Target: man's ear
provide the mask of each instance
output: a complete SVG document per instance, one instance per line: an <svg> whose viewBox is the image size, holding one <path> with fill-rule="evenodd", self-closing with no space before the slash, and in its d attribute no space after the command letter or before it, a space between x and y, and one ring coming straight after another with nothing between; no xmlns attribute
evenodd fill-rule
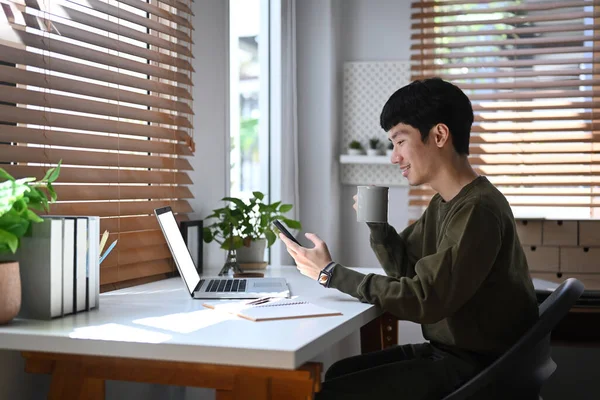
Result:
<svg viewBox="0 0 600 400"><path fill-rule="evenodd" d="M445 146L446 144L450 142L450 135L449 128L444 123L439 123L433 127L431 134L433 135L434 140L436 147L441 148Z"/></svg>

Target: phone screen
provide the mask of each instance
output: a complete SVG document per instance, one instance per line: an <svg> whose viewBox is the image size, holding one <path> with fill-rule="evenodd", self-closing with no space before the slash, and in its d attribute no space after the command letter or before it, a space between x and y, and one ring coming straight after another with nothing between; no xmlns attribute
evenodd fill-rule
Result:
<svg viewBox="0 0 600 400"><path fill-rule="evenodd" d="M274 219L273 224L274 226L288 238L300 246L302 246L298 241L283 225L280 221Z"/></svg>

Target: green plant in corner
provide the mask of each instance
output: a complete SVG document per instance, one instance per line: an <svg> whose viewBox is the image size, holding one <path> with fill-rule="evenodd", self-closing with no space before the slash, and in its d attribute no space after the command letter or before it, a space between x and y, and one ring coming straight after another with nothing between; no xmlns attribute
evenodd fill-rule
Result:
<svg viewBox="0 0 600 400"><path fill-rule="evenodd" d="M57 197L52 184L59 176L61 161L56 167L50 168L42 179L38 181L33 177L16 179L7 173L4 169L0 168L0 177L3 181L0 185L0 254L15 253L20 245L20 238L30 233L31 224L43 221L34 211L49 211L49 203L55 202Z"/></svg>
<svg viewBox="0 0 600 400"><path fill-rule="evenodd" d="M372 149L377 149L380 143L380 141L378 138L374 137L370 139L369 140L369 148Z"/></svg>
<svg viewBox="0 0 600 400"><path fill-rule="evenodd" d="M277 237L272 223L276 218L292 229L301 229L301 222L283 216L294 207L290 204L283 204L279 201L269 204L264 204L264 193L255 190L252 197L246 202L239 198L231 197L225 197L220 200L228 203L225 207L214 209L212 214L205 218L217 220L203 229L203 239L206 244L215 241L225 250L238 249L244 246L249 247L252 241L265 238L269 247L274 243Z"/></svg>
<svg viewBox="0 0 600 400"><path fill-rule="evenodd" d="M352 140L349 145L349 148L352 149L358 150L362 150L363 148L362 144L358 141L356 140Z"/></svg>

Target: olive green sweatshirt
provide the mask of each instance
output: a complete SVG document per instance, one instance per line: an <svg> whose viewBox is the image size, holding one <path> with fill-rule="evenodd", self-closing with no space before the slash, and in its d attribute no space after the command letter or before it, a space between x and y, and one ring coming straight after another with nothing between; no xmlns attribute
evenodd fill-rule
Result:
<svg viewBox="0 0 600 400"><path fill-rule="evenodd" d="M371 246L387 276L372 274L365 275L340 265L335 265L330 286L366 302L374 304L401 319L421 323L424 337L431 342L457 349L493 356L500 354L515 342L538 319L538 309L534 289L524 253L518 238L511 208L503 195L485 177L480 176L464 187L452 200L445 202L439 194L435 195L421 218L399 234L388 224L369 223L371 231Z"/></svg>

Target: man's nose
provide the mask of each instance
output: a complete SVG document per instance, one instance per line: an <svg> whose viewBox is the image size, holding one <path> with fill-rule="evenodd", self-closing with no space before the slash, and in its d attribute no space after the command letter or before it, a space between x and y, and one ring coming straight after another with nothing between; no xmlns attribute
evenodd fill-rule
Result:
<svg viewBox="0 0 600 400"><path fill-rule="evenodd" d="M391 156L391 163L393 164L400 165L402 158L399 151L395 149L394 149Z"/></svg>

